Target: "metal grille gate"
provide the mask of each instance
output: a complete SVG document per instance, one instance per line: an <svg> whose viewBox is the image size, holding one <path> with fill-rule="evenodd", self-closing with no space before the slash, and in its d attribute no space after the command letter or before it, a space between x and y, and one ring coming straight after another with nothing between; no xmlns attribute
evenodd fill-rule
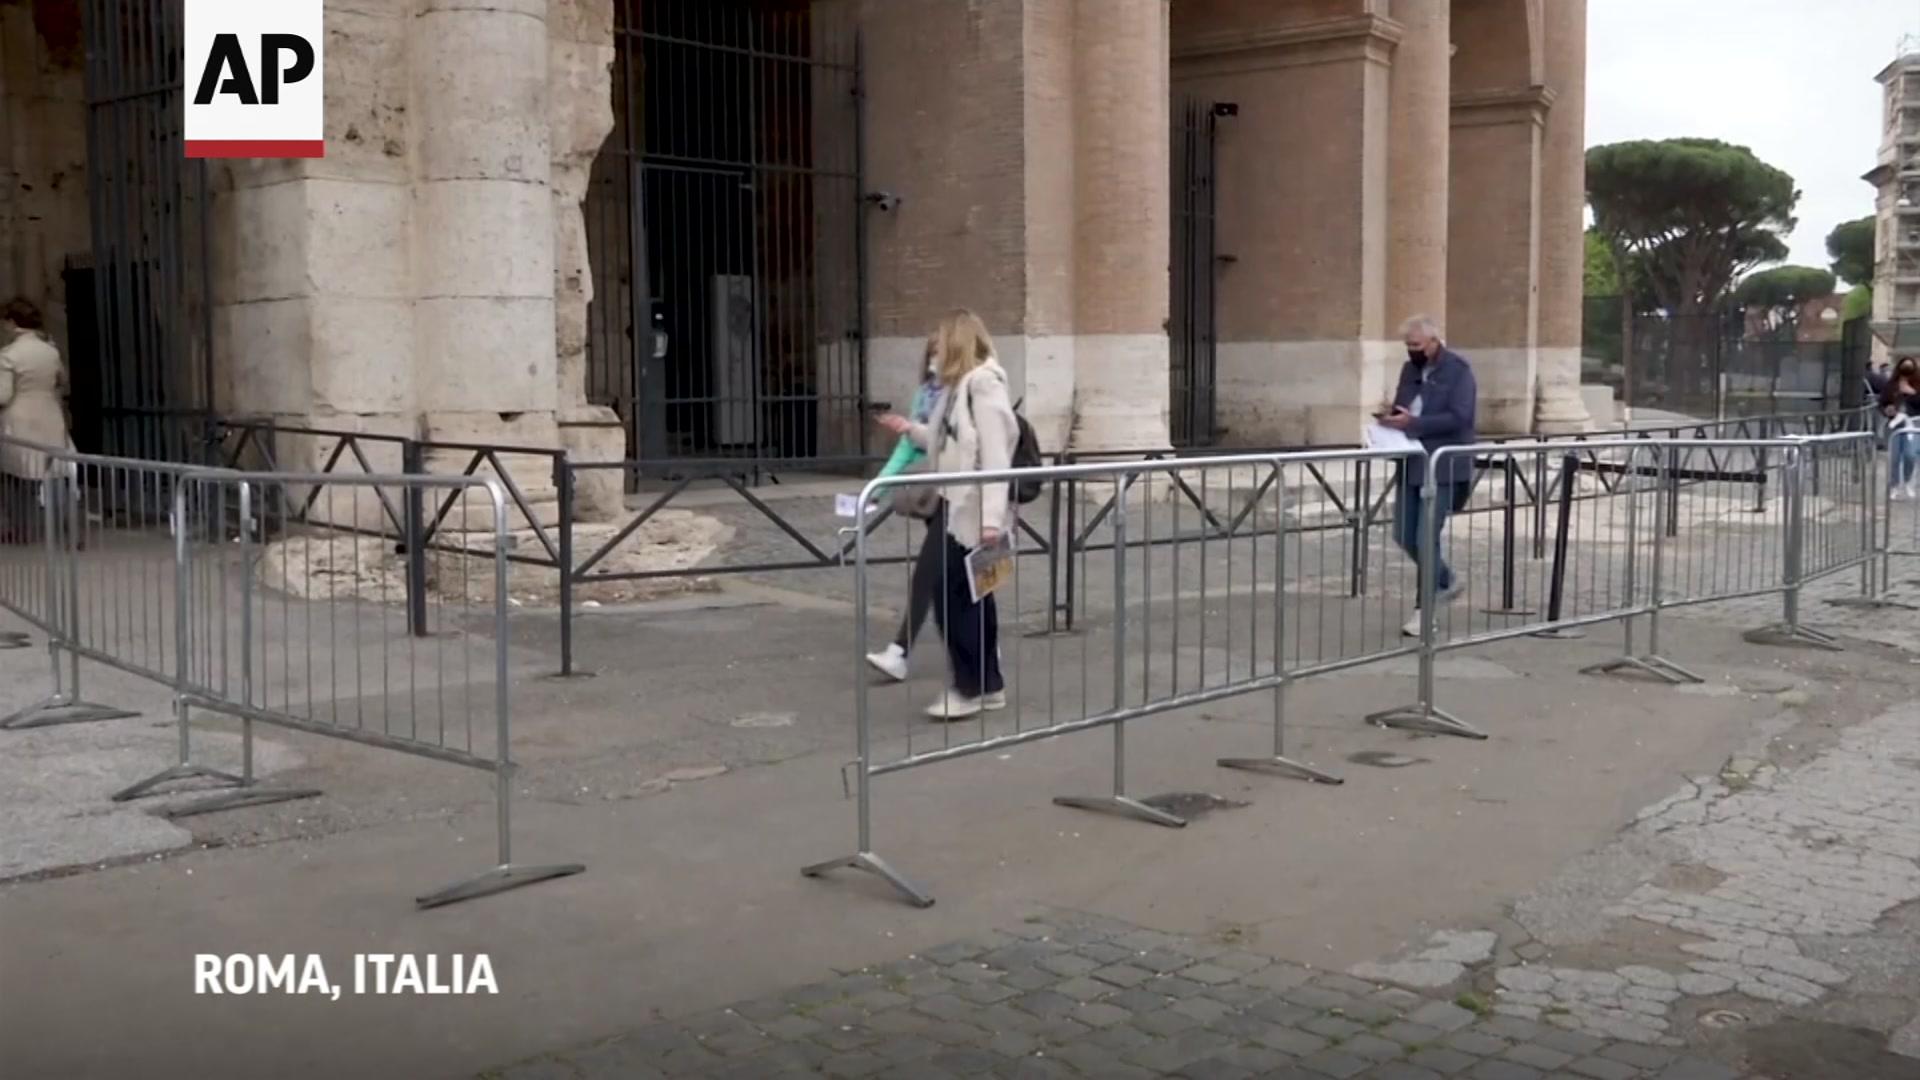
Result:
<svg viewBox="0 0 1920 1080"><path fill-rule="evenodd" d="M852 6L792 0L617 0L613 130L596 162L586 211L595 290L588 335L589 400L615 408L627 426L630 456L643 461L714 456L766 462L863 453L867 450L863 190L861 182L860 56Z"/></svg>
<svg viewBox="0 0 1920 1080"><path fill-rule="evenodd" d="M1216 396L1216 220L1215 153L1219 119L1233 107L1189 98L1179 98L1174 101L1171 151L1172 169L1170 351L1170 427L1175 446L1210 446L1218 436Z"/></svg>
<svg viewBox="0 0 1920 1080"><path fill-rule="evenodd" d="M187 160L183 153L182 0L83 0L90 215L93 240L91 265L74 265L67 272L69 304L77 317L92 307L91 341L77 333L71 359L76 442L83 450L167 460L193 460L202 453L213 404L209 248L209 192L205 162Z"/></svg>

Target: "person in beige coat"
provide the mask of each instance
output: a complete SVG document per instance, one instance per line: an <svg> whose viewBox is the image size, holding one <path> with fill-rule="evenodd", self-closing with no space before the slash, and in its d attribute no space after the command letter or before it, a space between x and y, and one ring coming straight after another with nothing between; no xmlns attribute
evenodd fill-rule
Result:
<svg viewBox="0 0 1920 1080"><path fill-rule="evenodd" d="M977 603L973 601L966 558L973 549L994 543L1013 528L1013 509L1007 482L950 485L941 489L942 505L928 526L944 532L946 555L934 613L948 648L952 687L926 711L939 720L959 719L1006 707L1005 688L999 660L997 606L991 593ZM925 424L891 414L880 423L936 455L930 469L940 474L1010 469L1019 434L1006 374L996 358L992 341L977 315L958 310L944 318L936 335L935 362L942 391L941 402Z"/></svg>
<svg viewBox="0 0 1920 1080"><path fill-rule="evenodd" d="M36 486L48 475L48 456L22 443L59 449L72 449L65 408L68 385L66 368L56 348L46 336L41 312L31 302L17 298L0 309L0 327L11 340L0 352L0 435L8 441L0 442L0 514L4 515L4 539L13 543L29 539L37 514Z"/></svg>

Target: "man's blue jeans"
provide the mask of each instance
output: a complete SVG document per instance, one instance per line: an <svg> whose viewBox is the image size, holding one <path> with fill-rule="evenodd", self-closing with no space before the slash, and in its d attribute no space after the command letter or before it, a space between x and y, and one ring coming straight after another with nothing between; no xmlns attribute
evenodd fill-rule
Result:
<svg viewBox="0 0 1920 1080"><path fill-rule="evenodd" d="M1396 527L1395 541L1416 565L1420 564L1420 541L1426 504L1423 498L1423 485L1416 483L1410 470L1398 486L1395 515ZM1453 573L1441 553L1445 534L1445 521L1453 506L1458 484L1443 483L1438 485L1433 506L1435 520L1431 527L1436 530L1435 546L1434 589L1442 593L1453 586Z"/></svg>

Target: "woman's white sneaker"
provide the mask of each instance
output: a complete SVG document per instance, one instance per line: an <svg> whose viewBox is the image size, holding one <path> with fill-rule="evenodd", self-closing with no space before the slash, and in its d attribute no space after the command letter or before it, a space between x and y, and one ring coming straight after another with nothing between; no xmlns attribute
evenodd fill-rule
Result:
<svg viewBox="0 0 1920 1080"><path fill-rule="evenodd" d="M1007 698L1004 691L985 694L980 701L985 711L997 711L1004 710L1007 706Z"/></svg>
<svg viewBox="0 0 1920 1080"><path fill-rule="evenodd" d="M966 719L978 715L987 707L983 699L967 697L955 691L949 690L926 709L927 714L935 719L948 721Z"/></svg>
<svg viewBox="0 0 1920 1080"><path fill-rule="evenodd" d="M908 655L897 643L891 643L885 649L878 652L867 654L866 659L870 666L893 681L898 682L907 680L909 674Z"/></svg>

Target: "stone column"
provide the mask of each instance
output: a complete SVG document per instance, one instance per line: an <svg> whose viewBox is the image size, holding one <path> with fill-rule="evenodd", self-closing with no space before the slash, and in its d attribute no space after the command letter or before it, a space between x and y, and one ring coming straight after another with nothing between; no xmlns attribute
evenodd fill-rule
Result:
<svg viewBox="0 0 1920 1080"><path fill-rule="evenodd" d="M547 0L417 0L410 41L416 149L414 177L414 277L417 295L415 389L428 434L552 445L557 392L554 284L555 226L550 180L552 166Z"/></svg>
<svg viewBox="0 0 1920 1080"><path fill-rule="evenodd" d="M1170 301L1167 263L1170 244L1168 0L1077 0L1074 13L1074 328L1075 413L1071 444L1078 449L1145 449L1168 445L1169 345L1166 329Z"/></svg>
<svg viewBox="0 0 1920 1080"><path fill-rule="evenodd" d="M552 160L547 0L417 0L410 41L415 146L414 179L415 388L423 435L440 440L550 446L559 444L555 295L555 213L550 183ZM546 458L526 458L504 463L522 489L537 498L553 492ZM463 467L463 459L428 462L435 471Z"/></svg>
<svg viewBox="0 0 1920 1080"><path fill-rule="evenodd" d="M1540 150L1544 117L1554 95L1543 87L1458 91L1453 96L1453 144L1450 171L1455 197L1449 205L1449 313L1446 339L1474 364L1479 388L1478 428L1482 434L1526 433L1532 429L1537 361L1540 200Z"/></svg>
<svg viewBox="0 0 1920 1080"><path fill-rule="evenodd" d="M1587 0L1557 0L1544 6L1543 49L1546 81L1556 97L1546 119L1542 156L1538 393L1535 409L1535 429L1546 434L1583 430L1593 426L1580 391L1584 276L1584 204L1586 32Z"/></svg>
<svg viewBox="0 0 1920 1080"><path fill-rule="evenodd" d="M554 278L556 373L560 444L576 462L620 461L627 455L626 429L613 409L587 402L587 366L589 307L593 299L595 275L590 264L584 202L588 193L594 159L614 125L610 71L615 59L612 0L549 0L549 90L552 113L552 160L550 180L554 220ZM624 474L602 470L576 473L579 515L587 519L616 517L623 507Z"/></svg>
<svg viewBox="0 0 1920 1080"><path fill-rule="evenodd" d="M1396 0L1391 13L1401 27L1401 39L1394 51L1390 76L1389 221L1387 301L1383 337L1393 338L1402 320L1419 313L1444 321L1446 314L1450 132L1451 0Z"/></svg>
<svg viewBox="0 0 1920 1080"><path fill-rule="evenodd" d="M409 58L412 12L407 5L333 5L327 9L326 157L320 159L211 162L215 377L220 410L243 416L269 415L300 425L408 436L417 434L412 223L414 176L409 146L411 92ZM285 436L275 448L280 462L294 468L318 468L333 451L330 441ZM369 449L374 469L398 470L399 454L377 444Z"/></svg>

